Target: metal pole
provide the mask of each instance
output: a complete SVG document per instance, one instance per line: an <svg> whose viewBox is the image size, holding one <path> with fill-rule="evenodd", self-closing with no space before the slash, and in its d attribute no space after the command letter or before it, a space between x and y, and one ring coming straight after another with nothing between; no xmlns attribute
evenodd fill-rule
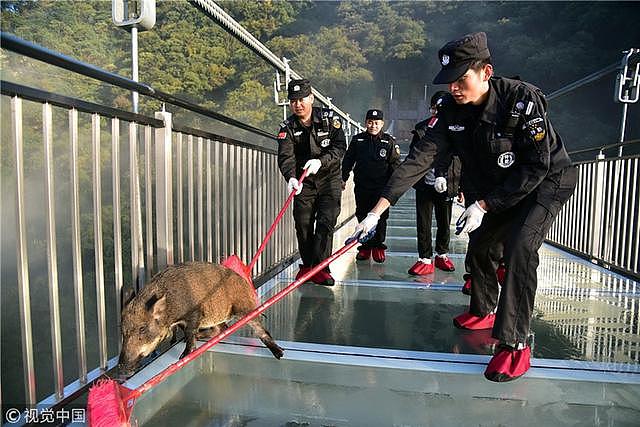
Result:
<svg viewBox="0 0 640 427"><path fill-rule="evenodd" d="M131 28L131 34L132 42L131 46L132 52L132 78L135 82L139 82L138 67L138 30L135 26ZM134 91L132 93L132 108L134 113L138 113L138 92Z"/></svg>
<svg viewBox="0 0 640 427"><path fill-rule="evenodd" d="M626 120L627 116L628 104L627 103L623 103L622 117L621 121L620 130L620 136L619 141L620 143L624 142L624 138L626 129ZM620 144L618 152L618 156L621 157L623 154L623 146L621 145ZM628 97L628 91L625 92L626 97Z"/></svg>
<svg viewBox="0 0 640 427"><path fill-rule="evenodd" d="M26 224L24 166L22 108L22 100L16 96L11 98L11 114L12 136L15 152L16 208L16 233L18 296L20 316L22 353L22 363L24 379L24 386L26 403L33 406L36 402L36 380L34 360L31 314L30 289L28 266L28 253Z"/></svg>
<svg viewBox="0 0 640 427"><path fill-rule="evenodd" d="M144 253L142 233L142 226L141 222L142 210L139 192L139 176L136 163L135 183L136 189L135 197L136 209L136 220L139 224L138 235L134 237L138 240L139 247L138 248L139 253L137 259L137 267L138 273L137 278L138 284L135 289L138 289L142 287L145 281L144 272ZM132 45L132 78L135 82L139 82L138 65L138 30L134 25L131 29ZM134 113L139 113L138 92L134 91L132 93L132 109ZM136 125L135 132L140 131ZM147 236L147 239L151 239L152 236Z"/></svg>
<svg viewBox="0 0 640 427"><path fill-rule="evenodd" d="M290 60L283 56L282 59L285 68L284 73L285 71L285 90L287 90L289 82L291 79L291 70L289 64ZM288 112L287 106L286 103L283 106L283 120L286 120ZM288 102L288 97L287 100Z"/></svg>

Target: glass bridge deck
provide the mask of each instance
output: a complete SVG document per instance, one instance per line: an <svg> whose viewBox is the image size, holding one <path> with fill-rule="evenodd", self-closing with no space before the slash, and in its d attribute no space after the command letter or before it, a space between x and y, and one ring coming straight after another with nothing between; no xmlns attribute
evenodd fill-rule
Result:
<svg viewBox="0 0 640 427"><path fill-rule="evenodd" d="M452 234L451 256L458 270L417 278L406 273L416 259L415 218L413 199L409 193L392 210L388 231L388 256L385 264L355 261L355 253L345 255L331 266L337 285L331 288L305 284L266 312L265 325L286 352L279 362L244 329L141 398L133 412L140 425L223 426L452 426L472 425L565 426L581 425L636 426L640 417L640 337L638 320L639 284L546 245L540 250L539 283L532 329L534 336L532 368L525 376L511 383L497 384L485 380L482 373L495 346L489 331L464 332L452 326L452 318L468 307L468 297L460 293L466 240ZM182 348L179 344L130 380L128 385L134 387L176 359ZM259 294L265 299L293 281L298 266L293 265L260 288ZM336 233L335 244L339 246L352 226Z"/></svg>

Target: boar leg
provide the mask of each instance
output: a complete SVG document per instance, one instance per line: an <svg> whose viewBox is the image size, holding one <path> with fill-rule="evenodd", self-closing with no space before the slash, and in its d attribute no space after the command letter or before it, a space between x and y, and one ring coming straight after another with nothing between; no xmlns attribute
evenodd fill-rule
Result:
<svg viewBox="0 0 640 427"><path fill-rule="evenodd" d="M171 334L172 336L170 341L170 345L172 346L177 343L178 339L177 335L178 329L181 329L184 333L184 329L183 325L179 324L176 324L171 326Z"/></svg>
<svg viewBox="0 0 640 427"><path fill-rule="evenodd" d="M260 339L263 343L272 353L278 360L283 356L284 350L280 347L275 342L268 331L264 328L260 320L256 319L251 320L247 323L250 325L254 332Z"/></svg>
<svg viewBox="0 0 640 427"><path fill-rule="evenodd" d="M199 340L207 340L219 334L228 328L227 324L224 322L220 324L209 328L199 330L196 337Z"/></svg>
<svg viewBox="0 0 640 427"><path fill-rule="evenodd" d="M185 327L183 329L185 337L185 348L183 352L180 357L181 359L192 352L195 348L196 344L196 337L198 329L199 324L199 320L195 318L187 320Z"/></svg>

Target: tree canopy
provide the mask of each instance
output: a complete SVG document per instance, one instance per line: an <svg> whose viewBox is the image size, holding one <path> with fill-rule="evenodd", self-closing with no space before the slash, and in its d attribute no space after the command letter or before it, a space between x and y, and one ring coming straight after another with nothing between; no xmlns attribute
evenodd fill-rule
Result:
<svg viewBox="0 0 640 427"><path fill-rule="evenodd" d="M291 60L291 67L307 78L336 104L356 117L372 106L385 108L389 85L393 83L403 108L412 108L422 96L425 83L432 94L431 79L438 72L437 49L447 41L472 31L487 31L497 75L517 75L539 86L547 93L620 60L622 51L640 40L640 28L630 20L640 12L640 4L632 2L404 2L356 1L330 2L224 1L219 4L274 52ZM140 79L159 89L191 100L262 128L273 130L283 113L272 101L274 69L216 24L200 9L186 2L164 1L157 3L157 24L152 30L140 33ZM128 34L111 23L111 2L40 1L30 2L2 2L2 30L125 76L130 76L130 40ZM129 93L4 52L2 59L6 79L122 108L131 108ZM585 116L598 116L596 129L575 138L579 146L595 142L596 134L607 140L615 137L619 110L605 91L612 89L612 76L588 89L608 98L585 105L578 94L555 104L562 122L559 127L580 134ZM147 113L158 107L157 103L143 100ZM631 125L629 132L639 132Z"/></svg>

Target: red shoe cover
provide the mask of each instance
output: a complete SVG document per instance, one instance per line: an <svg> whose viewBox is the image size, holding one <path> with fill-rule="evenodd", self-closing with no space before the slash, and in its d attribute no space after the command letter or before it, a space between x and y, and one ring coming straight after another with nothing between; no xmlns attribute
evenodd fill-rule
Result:
<svg viewBox="0 0 640 427"><path fill-rule="evenodd" d="M496 271L496 275L498 283L501 287L504 282L506 273L506 267L504 264L500 264Z"/></svg>
<svg viewBox="0 0 640 427"><path fill-rule="evenodd" d="M368 248L360 247L356 256L357 261L358 260L368 260L371 256L372 249Z"/></svg>
<svg viewBox="0 0 640 427"><path fill-rule="evenodd" d="M516 350L506 346L501 346L497 352L490 361L484 373L485 376L488 380L496 382L507 382L518 378L525 374L530 369L530 361L531 351L529 345L521 350Z"/></svg>
<svg viewBox="0 0 640 427"><path fill-rule="evenodd" d="M490 329L493 327L495 320L495 314L491 313L483 317L474 316L468 312L466 312L454 318L453 322L455 326L461 329L475 330Z"/></svg>
<svg viewBox="0 0 640 427"><path fill-rule="evenodd" d="M465 282L461 290L462 293L466 295L471 295L471 289L472 279L470 275L465 275Z"/></svg>
<svg viewBox="0 0 640 427"><path fill-rule="evenodd" d="M384 248L377 247L372 249L372 253L374 261L379 263L383 263L385 261L386 257Z"/></svg>
<svg viewBox="0 0 640 427"><path fill-rule="evenodd" d="M451 271L455 271L455 267L453 263L448 257L444 257L436 256L434 261L435 267L441 270L451 272Z"/></svg>
<svg viewBox="0 0 640 427"><path fill-rule="evenodd" d="M325 270L321 270L315 274L312 278L311 280L315 283L319 285L328 286L332 286L335 284L335 280L333 278L330 273Z"/></svg>
<svg viewBox="0 0 640 427"><path fill-rule="evenodd" d="M430 274L434 272L434 268L433 264L427 264L420 261L417 261L408 271L408 273L412 275L417 275L417 276Z"/></svg>
<svg viewBox="0 0 640 427"><path fill-rule="evenodd" d="M311 268L305 266L301 264L299 266L299 270L296 276L295 280L297 280L307 273Z"/></svg>

